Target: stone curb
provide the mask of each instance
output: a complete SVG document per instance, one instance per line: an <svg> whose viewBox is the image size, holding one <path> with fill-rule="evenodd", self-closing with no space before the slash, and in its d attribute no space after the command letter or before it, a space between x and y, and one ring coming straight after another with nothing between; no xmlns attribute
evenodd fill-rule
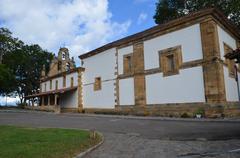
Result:
<svg viewBox="0 0 240 158"><path fill-rule="evenodd" d="M66 116L77 116L94 117L110 118L127 119L145 120L151 120L168 121L177 121L194 122L233 122L237 123L240 122L240 118L226 118L218 119L220 118L215 119L201 118L202 119L190 118L178 118L162 117L158 117L142 116L124 115L112 115L94 114L90 114L84 113L86 114L78 113L62 113L58 114L51 112L36 111L30 110L20 110L22 109L16 110L12 110L0 109L0 114L1 112L16 113L39 113L50 114Z"/></svg>
<svg viewBox="0 0 240 158"><path fill-rule="evenodd" d="M83 152L82 152L75 157L73 158L82 158L91 152L96 149L101 145L102 145L104 141L104 137L103 134L102 134L98 132L96 133L99 134L102 138L101 142L100 142L94 146L90 148Z"/></svg>
<svg viewBox="0 0 240 158"><path fill-rule="evenodd" d="M62 114L59 115L63 115L76 116L95 117L110 118L127 119L145 120L151 120L168 121L177 121L194 122L236 122L236 123L240 122L240 118L233 118L213 119L203 118L199 119L195 118L178 118L162 117L158 117L140 116L124 115L110 115L94 114L90 114L72 113L66 113Z"/></svg>

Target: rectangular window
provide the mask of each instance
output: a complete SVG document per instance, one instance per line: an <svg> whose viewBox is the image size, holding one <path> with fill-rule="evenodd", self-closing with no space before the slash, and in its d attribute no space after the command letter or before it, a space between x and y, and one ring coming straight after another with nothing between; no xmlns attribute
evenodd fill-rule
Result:
<svg viewBox="0 0 240 158"><path fill-rule="evenodd" d="M46 92L46 86L47 86L45 82L44 87L44 92Z"/></svg>
<svg viewBox="0 0 240 158"><path fill-rule="evenodd" d="M167 57L167 71L170 72L174 71L175 69L174 56L173 54L169 55Z"/></svg>
<svg viewBox="0 0 240 158"><path fill-rule="evenodd" d="M173 47L159 51L159 57L160 69L162 70L164 78L166 76L167 76L179 74L179 69L182 63L182 59L181 46L175 46L177 47Z"/></svg>
<svg viewBox="0 0 240 158"><path fill-rule="evenodd" d="M132 73L133 66L132 61L132 57L133 57L132 53L130 54L124 55L123 58L123 73L126 74Z"/></svg>
<svg viewBox="0 0 240 158"><path fill-rule="evenodd" d="M74 79L75 78L71 77L71 87L75 86L74 85Z"/></svg>
<svg viewBox="0 0 240 158"><path fill-rule="evenodd" d="M229 73L229 76L234 78L235 76L235 61L233 60L225 59L225 62L227 65ZM226 54L232 52L233 50L230 46L225 43L224 44L224 54Z"/></svg>
<svg viewBox="0 0 240 158"><path fill-rule="evenodd" d="M55 83L55 90L58 90L58 80L56 80Z"/></svg>
<svg viewBox="0 0 240 158"><path fill-rule="evenodd" d="M66 87L66 75L64 75L63 78L63 87Z"/></svg>
<svg viewBox="0 0 240 158"><path fill-rule="evenodd" d="M52 80L50 80L50 90L52 90Z"/></svg>
<svg viewBox="0 0 240 158"><path fill-rule="evenodd" d="M94 91L102 90L101 89L101 77L96 77L95 80L94 87Z"/></svg>

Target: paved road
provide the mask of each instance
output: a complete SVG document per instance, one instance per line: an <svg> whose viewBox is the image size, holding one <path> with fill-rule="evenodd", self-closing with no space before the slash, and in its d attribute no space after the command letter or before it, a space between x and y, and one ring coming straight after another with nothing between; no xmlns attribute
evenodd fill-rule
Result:
<svg viewBox="0 0 240 158"><path fill-rule="evenodd" d="M63 114L41 113L35 113L27 112L29 113L17 112L0 112L0 124L7 124L23 126L40 127L78 128L85 129L97 130L103 133L105 138L104 144L94 151L86 156L89 158L134 158L149 157L153 158L156 157L170 158L178 157L182 158L203 157L214 157L218 158L233 157L240 158L240 122L236 122L210 121L206 122L198 121L187 121L148 119L126 119L123 117L118 118L112 117L87 116L74 114Z"/></svg>

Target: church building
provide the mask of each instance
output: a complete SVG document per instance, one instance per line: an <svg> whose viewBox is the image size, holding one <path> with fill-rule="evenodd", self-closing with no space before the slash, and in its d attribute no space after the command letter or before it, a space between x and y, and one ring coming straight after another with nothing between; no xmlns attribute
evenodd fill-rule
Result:
<svg viewBox="0 0 240 158"><path fill-rule="evenodd" d="M206 116L210 117L223 114L227 116L240 115L240 110L238 89L236 79L240 77L239 68L235 72L235 65L234 61L226 59L224 55L240 47L240 34L238 29L219 11L215 9L205 9L188 15L161 25L158 25L146 30L113 42L79 56L83 67L76 68L74 64L73 60L69 59L69 54L67 48L61 48L57 57L53 61L48 75L43 72L41 80L41 88L40 93L36 95L41 98L40 107L51 107L51 105L58 105L59 110L75 110L80 112L99 113L112 113L125 114L148 115L169 116L194 115L200 108L204 110ZM34 95L27 97L32 98Z"/></svg>

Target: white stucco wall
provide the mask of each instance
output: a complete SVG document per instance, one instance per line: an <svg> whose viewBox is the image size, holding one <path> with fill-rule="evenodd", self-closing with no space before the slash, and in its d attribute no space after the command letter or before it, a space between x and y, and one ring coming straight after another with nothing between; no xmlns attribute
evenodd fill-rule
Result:
<svg viewBox="0 0 240 158"><path fill-rule="evenodd" d="M148 40L144 42L144 52L145 70L159 67L159 56L158 52L161 50L176 46L181 45L182 49L182 52L183 62L186 62L199 59L202 59L203 55L202 53L201 40L200 28L199 24L195 24L195 25L176 31L167 34Z"/></svg>
<svg viewBox="0 0 240 158"><path fill-rule="evenodd" d="M133 46L131 45L132 46L123 47L125 48L118 49L118 73L119 75L123 74L123 56L127 54L133 53Z"/></svg>
<svg viewBox="0 0 240 158"><path fill-rule="evenodd" d="M73 77L73 86L77 86L78 84L78 73L76 72L69 74L66 75L66 88L72 87L71 86L71 77Z"/></svg>
<svg viewBox="0 0 240 158"><path fill-rule="evenodd" d="M62 108L77 108L78 106L78 93L76 89L75 91L71 91L63 94L60 96L60 100L59 100L60 102L59 103Z"/></svg>
<svg viewBox="0 0 240 158"><path fill-rule="evenodd" d="M112 79L113 79L117 76L114 75L116 63L116 55L115 57L116 49L114 48L112 49L110 49L103 52L94 56L87 58L82 61L84 62L83 66L85 69L85 71L83 75L83 84L87 84L92 83L95 81L95 77L101 77L101 79L102 81Z"/></svg>
<svg viewBox="0 0 240 158"><path fill-rule="evenodd" d="M133 105L135 104L134 91L134 79L132 78L126 78L128 79L123 79L119 80L119 99L120 105Z"/></svg>
<svg viewBox="0 0 240 158"><path fill-rule="evenodd" d="M57 77L59 78L52 79L52 90L55 90L56 88L56 80L58 80L58 89L63 89L63 77Z"/></svg>
<svg viewBox="0 0 240 158"><path fill-rule="evenodd" d="M44 92L51 91L56 90L55 87L56 89L55 83L56 85L56 80L58 80L58 89L62 89L71 87L71 77L75 78L74 79L74 85L72 86L77 86L78 84L78 73L76 72L68 74L66 76L66 87L63 87L63 76L55 78L52 79L52 89L50 89L50 80L46 81L41 83L42 87L42 92ZM46 84L46 91L45 90L45 82Z"/></svg>
<svg viewBox="0 0 240 158"><path fill-rule="evenodd" d="M146 96L147 104L155 104L174 103L178 103L199 102L205 102L204 88L203 71L201 66L197 67L180 70L180 74L166 77L163 77L162 73L160 73L149 75L146 76Z"/></svg>
<svg viewBox="0 0 240 158"><path fill-rule="evenodd" d="M114 88L114 83L115 81L111 80L113 81L102 82L102 86L101 90L97 91L94 91L94 86L93 84L85 85L83 87L83 104L84 108L98 108L113 109L115 106Z"/></svg>
<svg viewBox="0 0 240 158"><path fill-rule="evenodd" d="M116 49L114 48L105 51L101 53L85 59L82 61L84 62L83 67L85 68L85 72L83 74L83 104L84 108L114 108L115 106L114 85L116 77L115 73L116 61ZM94 91L94 86L95 78L97 77L101 77L102 85L101 84L101 89L102 90Z"/></svg>
<svg viewBox="0 0 240 158"><path fill-rule="evenodd" d="M219 43L220 49L221 59L225 59L224 56L224 43L225 43L233 49L236 49L236 41L230 34L225 31L219 26L217 26L219 39Z"/></svg>
<svg viewBox="0 0 240 158"><path fill-rule="evenodd" d="M224 64L224 80L226 93L226 97L227 101L238 101L238 97L237 84L234 78L229 77L229 73L228 69ZM219 26L217 26L218 30L219 42L221 58L223 60L225 60L224 55L225 54L224 49L224 43L225 43L233 49L236 49L236 40L230 34L225 31Z"/></svg>

